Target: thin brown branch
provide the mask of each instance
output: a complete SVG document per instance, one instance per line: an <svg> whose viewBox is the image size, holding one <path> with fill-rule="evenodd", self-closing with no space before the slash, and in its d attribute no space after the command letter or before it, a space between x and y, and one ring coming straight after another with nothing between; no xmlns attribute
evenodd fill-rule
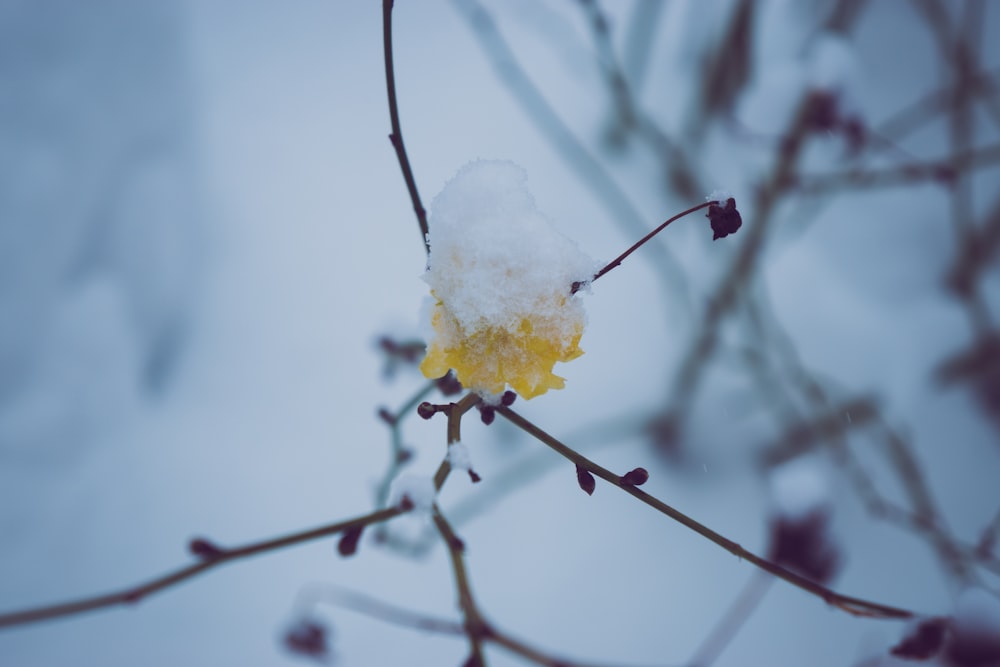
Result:
<svg viewBox="0 0 1000 667"><path fill-rule="evenodd" d="M430 254L429 230L426 213L421 201L404 143L399 118L395 81L392 42L392 13L394 0L383 0L383 40L387 94L391 126L390 140L395 150L417 220L426 254Z"/></svg>
<svg viewBox="0 0 1000 667"><path fill-rule="evenodd" d="M673 216L648 233L613 260L606 265L595 274L590 282L592 283L621 264L627 257L637 250L673 222L694 212L710 206L717 202L709 201L694 206ZM571 289L574 294L581 286L581 284L575 283Z"/></svg>
<svg viewBox="0 0 1000 667"><path fill-rule="evenodd" d="M908 619L917 615L911 611L841 594L753 553L653 496L624 481L622 477L597 464L553 437L509 408L499 407L496 412L501 415L578 466L585 469L716 544L743 560L747 560L757 567L798 587L822 599L829 604L853 615L873 618L894 619Z"/></svg>
<svg viewBox="0 0 1000 667"><path fill-rule="evenodd" d="M26 624L68 616L112 606L134 604L154 594L179 584L209 569L244 558L327 537L352 529L359 528L386 521L402 514L406 510L395 507L377 511L366 515L308 530L232 548L211 547L211 556L203 557L200 561L165 574L145 583L118 591L67 602L0 614L0 628Z"/></svg>

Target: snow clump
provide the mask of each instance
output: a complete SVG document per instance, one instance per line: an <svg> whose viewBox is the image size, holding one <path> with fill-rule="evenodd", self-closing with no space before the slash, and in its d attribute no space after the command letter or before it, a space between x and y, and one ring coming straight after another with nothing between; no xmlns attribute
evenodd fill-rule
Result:
<svg viewBox="0 0 1000 667"><path fill-rule="evenodd" d="M431 208L429 267L424 277L435 300L430 317L433 331L421 369L425 376L436 379L453 368L461 384L488 399L503 393L507 385L527 399L564 386L564 379L551 373L556 361L566 362L583 354L578 345L587 319L580 298L571 292L573 282L588 283L598 266L578 248L577 244L557 231L539 211L526 185L526 172L512 162L479 160L465 165L434 200Z"/></svg>

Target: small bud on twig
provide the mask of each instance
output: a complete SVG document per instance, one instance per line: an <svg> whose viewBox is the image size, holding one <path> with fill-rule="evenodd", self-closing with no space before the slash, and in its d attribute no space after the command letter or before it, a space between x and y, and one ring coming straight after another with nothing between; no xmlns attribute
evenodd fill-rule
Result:
<svg viewBox="0 0 1000 667"><path fill-rule="evenodd" d="M436 382L439 391L445 396L451 396L461 393L463 389L462 385L452 371L436 380Z"/></svg>
<svg viewBox="0 0 1000 667"><path fill-rule="evenodd" d="M420 417L426 420L431 419L436 413L440 411L440 406L438 406L428 402L421 402L417 408L417 412Z"/></svg>
<svg viewBox="0 0 1000 667"><path fill-rule="evenodd" d="M637 467L624 475L621 479L623 484L633 486L641 486L648 480L649 476L648 471L641 467Z"/></svg>
<svg viewBox="0 0 1000 667"><path fill-rule="evenodd" d="M194 555L203 560L215 560L225 555L225 550L206 539L202 538L194 538L189 542L188 549Z"/></svg>
<svg viewBox="0 0 1000 667"><path fill-rule="evenodd" d="M579 465L576 466L576 471L578 483L581 489L589 495L592 495L596 487L596 481L592 473Z"/></svg>
<svg viewBox="0 0 1000 667"><path fill-rule="evenodd" d="M480 404L476 406L480 413L483 424L488 425L492 424L495 419L495 409L494 407L487 405Z"/></svg>
<svg viewBox="0 0 1000 667"><path fill-rule="evenodd" d="M347 557L356 553L360 538L365 526L357 526L344 531L338 543L337 548L341 556Z"/></svg>

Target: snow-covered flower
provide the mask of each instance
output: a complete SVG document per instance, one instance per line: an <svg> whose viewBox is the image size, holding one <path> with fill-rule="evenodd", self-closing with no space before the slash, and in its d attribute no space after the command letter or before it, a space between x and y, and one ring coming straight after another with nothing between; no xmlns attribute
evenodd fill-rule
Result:
<svg viewBox="0 0 1000 667"><path fill-rule="evenodd" d="M433 331L421 369L428 378L438 378L453 368L461 384L489 399L497 399L508 385L525 399L564 387L564 379L551 373L556 362L567 362L583 354L579 344L587 320L579 297L571 292L573 283L587 283L593 276L596 264L540 214L526 185L526 173L512 162L479 160L464 166L433 201L429 237L431 251L425 279L435 300L429 317Z"/></svg>

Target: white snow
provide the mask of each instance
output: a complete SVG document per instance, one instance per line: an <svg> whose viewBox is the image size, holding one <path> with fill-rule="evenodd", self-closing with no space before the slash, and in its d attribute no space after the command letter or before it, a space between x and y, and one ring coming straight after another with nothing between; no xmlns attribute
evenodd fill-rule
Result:
<svg viewBox="0 0 1000 667"><path fill-rule="evenodd" d="M437 298L448 307L467 334L489 326L515 331L525 315L548 307L554 291L563 291L568 298L571 283L591 279L597 264L580 251L576 243L558 232L538 210L528 189L526 172L512 162L479 160L465 165L433 201L430 222L431 255L429 268L424 278ZM577 323L584 318L582 305L572 299L568 307L555 314L567 337L575 333Z"/></svg>
<svg viewBox="0 0 1000 667"><path fill-rule="evenodd" d="M467 446L460 442L453 442L448 447L447 460L454 469L466 471L472 471L471 457Z"/></svg>
<svg viewBox="0 0 1000 667"><path fill-rule="evenodd" d="M801 518L828 505L830 500L828 482L819 465L814 460L798 459L780 466L771 473L770 488L773 505L777 513L790 518Z"/></svg>
<svg viewBox="0 0 1000 667"><path fill-rule="evenodd" d="M720 204L725 204L730 198L734 198L734 196L730 190L726 189L717 188L710 193L705 199L706 202L716 202Z"/></svg>

